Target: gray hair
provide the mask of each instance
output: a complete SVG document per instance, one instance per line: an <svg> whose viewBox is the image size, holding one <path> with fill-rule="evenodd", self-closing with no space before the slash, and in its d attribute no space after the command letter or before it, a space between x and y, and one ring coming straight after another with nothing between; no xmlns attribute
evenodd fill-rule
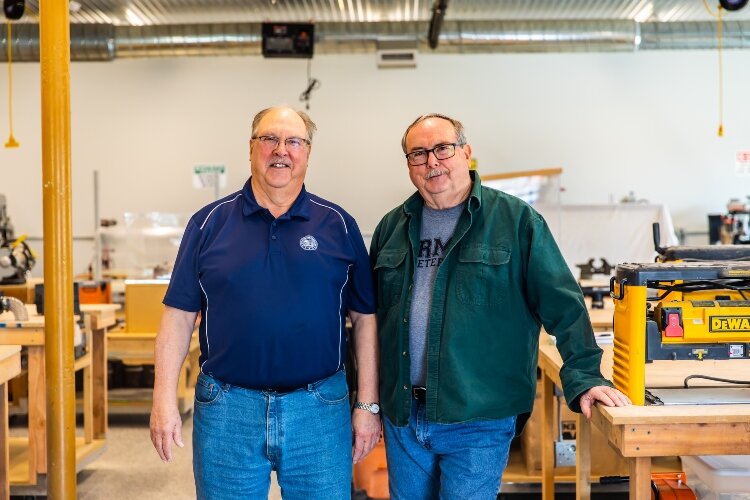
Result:
<svg viewBox="0 0 750 500"><path fill-rule="evenodd" d="M302 111L294 110L304 123L306 130L307 140L312 143L313 136L317 128L315 124L309 116L308 114ZM281 107L268 107L258 112L253 119L251 129L251 133L253 137L256 135L258 125L263 118L271 111L275 109L279 109Z"/></svg>
<svg viewBox="0 0 750 500"><path fill-rule="evenodd" d="M467 144L463 125L460 121L438 113L430 113L422 115L412 122L407 128L402 138L401 144L404 153L406 153L406 138L411 129L421 122L430 118L437 118L445 120L451 123L454 127L457 143L461 145Z"/></svg>

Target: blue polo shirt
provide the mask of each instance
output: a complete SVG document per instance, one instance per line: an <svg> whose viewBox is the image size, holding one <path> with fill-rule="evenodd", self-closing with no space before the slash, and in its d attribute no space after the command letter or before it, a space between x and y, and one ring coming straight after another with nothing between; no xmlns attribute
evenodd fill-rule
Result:
<svg viewBox="0 0 750 500"><path fill-rule="evenodd" d="M346 349L345 321L348 310L369 314L375 312L375 300L367 252L359 229L353 218L340 207L307 192L304 188L288 212L278 218L256 203L249 180L241 190L204 207L191 218L183 236L164 304L181 310L202 312L199 334L201 352L200 363L202 372L233 385L255 389L298 387L328 377L344 365Z"/></svg>

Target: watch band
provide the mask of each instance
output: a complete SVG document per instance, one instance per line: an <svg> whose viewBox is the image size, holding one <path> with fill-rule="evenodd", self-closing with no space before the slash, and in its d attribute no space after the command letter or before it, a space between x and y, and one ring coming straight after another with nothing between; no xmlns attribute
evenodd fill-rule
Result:
<svg viewBox="0 0 750 500"><path fill-rule="evenodd" d="M355 408L365 410L377 416L380 412L380 408L379 404L374 402L372 403L366 403L357 401L354 405Z"/></svg>

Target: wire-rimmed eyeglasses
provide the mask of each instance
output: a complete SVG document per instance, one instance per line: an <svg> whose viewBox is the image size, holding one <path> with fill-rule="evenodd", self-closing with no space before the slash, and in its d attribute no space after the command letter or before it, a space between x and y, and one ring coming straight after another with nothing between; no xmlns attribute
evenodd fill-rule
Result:
<svg viewBox="0 0 750 500"><path fill-rule="evenodd" d="M274 151L282 141L279 137L268 135L261 136L255 136L250 139L257 140L265 150ZM293 152L301 151L305 146L310 144L309 140L297 137L291 137L284 140L284 144L286 149Z"/></svg>
<svg viewBox="0 0 750 500"><path fill-rule="evenodd" d="M405 155L407 161L410 166L418 166L426 164L428 161L429 154L432 152L438 160L444 160L453 157L455 154L456 147L460 147L464 145L463 143L447 143L445 144L440 144L431 149L422 149L411 152Z"/></svg>

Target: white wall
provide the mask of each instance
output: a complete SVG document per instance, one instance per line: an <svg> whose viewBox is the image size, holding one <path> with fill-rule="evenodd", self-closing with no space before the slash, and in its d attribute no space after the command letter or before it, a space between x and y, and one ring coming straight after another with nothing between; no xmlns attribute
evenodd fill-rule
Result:
<svg viewBox="0 0 750 500"><path fill-rule="evenodd" d="M310 113L318 125L307 182L308 189L345 207L357 218L364 233L372 231L382 215L412 192L399 142L405 126L420 113L439 111L463 120L482 174L557 166L563 167L563 203L605 203L634 191L637 197L668 204L676 227L705 230L707 213L721 213L729 198L750 195L750 178L734 174L734 151L750 148L750 51L727 51L724 60L725 138L718 138L718 59L714 51L641 52L637 53L444 55L420 54L417 70L377 70L374 54L315 56L312 73L323 85L313 93ZM108 63L73 63L71 70L71 98L74 235L93 234L93 170L100 170L101 216L118 218L125 211L192 212L212 199L213 191L195 191L191 186L191 167L199 163L226 164L231 188L221 194L237 190L247 177L249 121L260 108L284 102L295 105L306 83L306 60L265 60L259 57L123 59ZM42 235L41 185L40 90L39 64L14 64L14 123L21 149L0 149L0 193L5 193L16 232ZM82 271L91 257L89 243L76 244L74 272ZM0 140L7 137L7 113L4 104L0 109ZM7 95L7 77L0 75L0 96Z"/></svg>

